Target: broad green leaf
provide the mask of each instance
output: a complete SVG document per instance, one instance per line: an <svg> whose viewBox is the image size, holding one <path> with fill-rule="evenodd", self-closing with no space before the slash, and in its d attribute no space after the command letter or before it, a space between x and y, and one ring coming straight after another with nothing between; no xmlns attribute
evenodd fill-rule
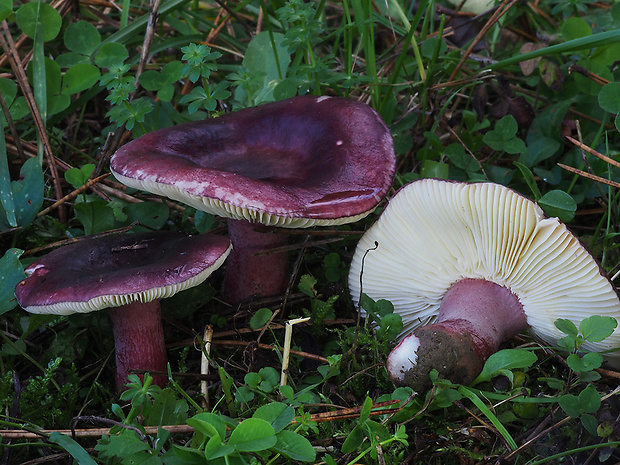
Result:
<svg viewBox="0 0 620 465"><path fill-rule="evenodd" d="M11 79L4 78L0 78L0 92L3 96L9 108L17 95L17 84Z"/></svg>
<svg viewBox="0 0 620 465"><path fill-rule="evenodd" d="M21 280L26 277L21 263L19 259L23 252L22 250L15 248L11 248L5 252L4 256L0 260L0 315L14 308L17 304L15 297L15 288Z"/></svg>
<svg viewBox="0 0 620 465"><path fill-rule="evenodd" d="M88 453L85 449L69 436L56 432L52 432L48 439L51 442L60 446L76 460L79 465L96 465L97 463Z"/></svg>
<svg viewBox="0 0 620 465"><path fill-rule="evenodd" d="M579 398L572 394L565 394L559 398L558 402L563 411L568 415L573 418L578 418L581 413L579 402Z"/></svg>
<svg viewBox="0 0 620 465"><path fill-rule="evenodd" d="M592 35L592 31L590 25L584 20L578 17L568 17L562 24L561 27L561 33L565 40L573 40Z"/></svg>
<svg viewBox="0 0 620 465"><path fill-rule="evenodd" d="M63 78L62 85L62 93L71 95L91 88L97 83L100 77L100 73L99 68L91 64L77 64L67 70Z"/></svg>
<svg viewBox="0 0 620 465"><path fill-rule="evenodd" d="M233 446L223 443L222 439L218 436L212 436L207 443L205 450L205 456L209 463L214 460L235 453L235 449Z"/></svg>
<svg viewBox="0 0 620 465"><path fill-rule="evenodd" d="M127 216L127 221L130 223L137 221L148 229L152 229L159 230L164 226L169 217L170 209L167 204L160 202L145 201L145 202L134 203L125 205L123 210ZM138 230L143 228L137 228Z"/></svg>
<svg viewBox="0 0 620 465"><path fill-rule="evenodd" d="M200 234L210 230L215 221L215 216L212 214L198 210L194 213L194 225Z"/></svg>
<svg viewBox="0 0 620 465"><path fill-rule="evenodd" d="M359 448L362 444L364 440L364 436L362 427L358 424L351 431L345 440L341 448L341 453L347 454L352 452Z"/></svg>
<svg viewBox="0 0 620 465"><path fill-rule="evenodd" d="M292 423L295 416L295 411L291 406L278 402L272 402L258 408L255 412L252 417L262 419L268 422L273 428L276 434Z"/></svg>
<svg viewBox="0 0 620 465"><path fill-rule="evenodd" d="M292 431L284 430L278 433L276 437L277 441L273 449L291 460L307 462L314 462L316 458L316 452L308 439Z"/></svg>
<svg viewBox="0 0 620 465"><path fill-rule="evenodd" d="M578 397L580 410L585 413L593 413L597 412L601 405L601 396L593 385L590 384L580 392Z"/></svg>
<svg viewBox="0 0 620 465"><path fill-rule="evenodd" d="M602 87L598 95L598 100L600 107L607 111L611 113L620 113L620 82L611 82Z"/></svg>
<svg viewBox="0 0 620 465"><path fill-rule="evenodd" d="M108 68L112 66L122 64L129 56L128 52L125 46L119 43L105 43L100 47L95 59L95 64L101 68Z"/></svg>
<svg viewBox="0 0 620 465"><path fill-rule="evenodd" d="M598 435L598 429L599 423L596 417L592 415L586 413L581 415L581 422L584 427L592 436L597 437Z"/></svg>
<svg viewBox="0 0 620 465"><path fill-rule="evenodd" d="M612 334L618 325L616 318L605 316L593 315L580 322L579 329L585 339L590 342L601 342Z"/></svg>
<svg viewBox="0 0 620 465"><path fill-rule="evenodd" d="M274 313L268 308L261 308L257 311L256 311L250 320L250 327L255 330L263 327L269 320Z"/></svg>
<svg viewBox="0 0 620 465"><path fill-rule="evenodd" d="M90 56L99 46L101 42L101 36L96 27L89 22L81 20L70 24L64 32L64 43L68 50Z"/></svg>
<svg viewBox="0 0 620 465"><path fill-rule="evenodd" d="M11 189L13 197L13 205L16 223L19 226L27 226L35 219L43 203L44 197L44 178L41 166L36 158L32 158L24 162L20 171L20 180L11 182ZM0 230L8 229L9 225L6 221L6 216L3 204L0 207Z"/></svg>
<svg viewBox="0 0 620 465"><path fill-rule="evenodd" d="M428 159L423 161L420 171L420 175L424 178L429 178L448 179L449 175L449 166L447 163L439 162L432 160Z"/></svg>
<svg viewBox="0 0 620 465"><path fill-rule="evenodd" d="M267 31L263 31L253 37L247 47L242 64L252 75L260 77L250 81L249 87L247 91L240 86L235 91L235 100L243 102L247 99L251 107L262 102L274 100L273 92L277 83L286 77L287 71L291 60L287 48L284 44L285 36L280 33L274 33L270 36Z"/></svg>
<svg viewBox="0 0 620 465"><path fill-rule="evenodd" d="M481 372L472 383L472 385L491 380L493 377L498 375L501 370L510 370L529 367L537 361L537 357L534 352L522 349L504 349L492 354L486 362Z"/></svg>
<svg viewBox="0 0 620 465"><path fill-rule="evenodd" d="M257 418L248 418L240 423L232 432L227 443L232 446L237 450L241 452L252 452L265 450L274 446L277 441L273 427L267 421Z"/></svg>
<svg viewBox="0 0 620 465"><path fill-rule="evenodd" d="M576 354L572 354L568 355L567 359L567 363L570 368L574 371L579 373L593 370L599 368L603 362L603 358L601 354L594 352L590 353L586 353L581 357Z"/></svg>
<svg viewBox="0 0 620 465"><path fill-rule="evenodd" d="M37 28L37 20L39 20L43 26L42 31L43 32L42 39L45 43L55 38L61 30L62 19L59 13L47 3L34 1L25 4L18 9L16 13L16 17L18 25L24 34L34 40Z"/></svg>
<svg viewBox="0 0 620 465"><path fill-rule="evenodd" d="M570 336L577 336L579 331L573 322L568 319L560 318L555 320L554 324L557 329Z"/></svg>
<svg viewBox="0 0 620 465"><path fill-rule="evenodd" d="M204 412L187 419L187 424L192 427L197 431L208 437L212 437L216 436L222 440L224 440L226 436L226 426L219 415L208 412Z"/></svg>
<svg viewBox="0 0 620 465"><path fill-rule="evenodd" d="M8 17L12 13L13 5L13 1L11 0L0 0L0 21L2 21Z"/></svg>
<svg viewBox="0 0 620 465"><path fill-rule="evenodd" d="M561 190L552 190L543 195L538 201L538 203L543 210L551 217L557 217L564 222L568 222L573 219L577 208L576 202L572 196Z"/></svg>
<svg viewBox="0 0 620 465"><path fill-rule="evenodd" d="M98 201L79 203L74 206L75 215L78 220L83 226L86 235L90 235L106 231L114 228L114 215L113 210L109 207L105 201L101 200L96 200Z"/></svg>

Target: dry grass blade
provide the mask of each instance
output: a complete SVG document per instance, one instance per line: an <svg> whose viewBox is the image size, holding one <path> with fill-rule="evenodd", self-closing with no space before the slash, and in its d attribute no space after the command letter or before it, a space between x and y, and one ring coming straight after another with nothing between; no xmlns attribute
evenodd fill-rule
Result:
<svg viewBox="0 0 620 465"><path fill-rule="evenodd" d="M578 175L613 187L620 188L620 183L603 178L589 173L570 166L559 163L557 165L566 170Z"/></svg>
<svg viewBox="0 0 620 465"><path fill-rule="evenodd" d="M569 136L565 137L575 145L588 153L593 155L602 160L613 166L620 168L620 163L613 159L607 156L602 154L579 141Z"/></svg>

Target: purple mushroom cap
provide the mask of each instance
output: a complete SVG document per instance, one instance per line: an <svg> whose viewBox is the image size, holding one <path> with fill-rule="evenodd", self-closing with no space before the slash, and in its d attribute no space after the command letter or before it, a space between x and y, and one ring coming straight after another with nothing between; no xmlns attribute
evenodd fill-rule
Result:
<svg viewBox="0 0 620 465"><path fill-rule="evenodd" d="M204 211L234 220L293 228L342 224L357 221L370 213L390 188L395 170L395 159L392 136L377 113L366 104L346 98L304 96L247 109L203 121L187 123L149 133L121 147L111 158L111 171L124 184L168 197ZM262 249L281 246L282 238L271 243L252 235L252 229L230 220L229 229L242 228L233 234L234 251L227 266L226 289L231 300L240 301L254 294L269 295L280 292L288 274L275 269L286 268L286 258L280 253L279 262L267 265L261 260L245 259L256 240ZM266 284L264 275L277 274L278 285ZM237 283L231 276L239 276L244 284Z"/></svg>
<svg viewBox="0 0 620 465"><path fill-rule="evenodd" d="M117 363L117 388L122 388L129 369L165 371L167 362L160 314L159 299L169 297L180 291L200 284L223 263L231 248L229 240L223 236L208 235L190 236L174 232L158 232L139 234L111 235L83 240L55 250L25 268L27 278L16 285L15 294L19 304L30 313L60 314L85 313L111 307L110 312L114 328Z"/></svg>

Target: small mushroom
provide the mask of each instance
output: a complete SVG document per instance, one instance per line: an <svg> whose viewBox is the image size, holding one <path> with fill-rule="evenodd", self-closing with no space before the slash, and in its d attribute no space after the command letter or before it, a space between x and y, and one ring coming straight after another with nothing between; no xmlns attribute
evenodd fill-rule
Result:
<svg viewBox="0 0 620 465"><path fill-rule="evenodd" d="M578 324L592 314L620 318L620 302L614 288L591 255L557 218L547 218L536 204L511 189L492 183L472 184L431 179L411 182L396 193L379 219L360 240L351 265L349 280L352 297L357 303L362 292L372 298L390 300L403 319L405 337L389 355L387 371L396 383L410 385L420 392L430 387L429 371L436 369L442 377L461 383L471 382L480 371L486 359L499 348L500 343L528 328L538 338L553 345L563 334L553 325L557 318L567 318ZM620 331L616 331L602 343L586 343L583 349L601 351L620 347ZM620 364L620 352L604 354L611 363Z"/></svg>
<svg viewBox="0 0 620 465"><path fill-rule="evenodd" d="M31 313L66 315L76 313L86 313L112 307L109 311L114 333L116 357L116 388L121 391L126 381L129 370L167 371L167 361L159 300L201 283L223 263L231 249L230 242L226 237L206 234L189 237L182 233L171 232L113 235L85 239L55 250L25 268L27 277L16 286L15 295L22 308ZM163 386L167 380L167 376L154 376L154 383Z"/></svg>
<svg viewBox="0 0 620 465"><path fill-rule="evenodd" d="M361 102L343 98L304 96L247 109L203 121L187 123L149 133L121 147L111 158L111 170L117 179L128 186L165 196L204 211L228 218L229 233L234 247L226 266L225 291L230 302L239 303L255 295L270 296L283 293L288 282L287 253L257 254L286 245L288 239L284 234L256 231L256 225L278 226L286 228L337 225L357 221L370 213L390 188L395 169L393 142L388 129L375 111Z"/></svg>

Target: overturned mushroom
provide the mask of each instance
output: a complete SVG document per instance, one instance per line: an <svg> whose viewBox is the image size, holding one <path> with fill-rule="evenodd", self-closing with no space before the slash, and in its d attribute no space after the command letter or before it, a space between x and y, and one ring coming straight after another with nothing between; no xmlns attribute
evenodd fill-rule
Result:
<svg viewBox="0 0 620 465"><path fill-rule="evenodd" d="M115 338L116 364L116 388L121 390L126 381L129 370L167 371L167 363L159 300L201 283L223 263L230 250L230 242L226 237L211 235L188 236L173 232L115 235L82 240L49 253L26 268L27 278L18 283L15 292L19 304L30 313L65 315L75 313L86 313L112 307L109 311ZM167 376L154 376L154 383L164 386L167 380Z"/></svg>
<svg viewBox="0 0 620 465"><path fill-rule="evenodd" d="M389 202L382 216L362 237L353 258L349 279L353 299L357 302L362 291L374 299L389 299L403 319L405 337L389 356L388 371L395 382L423 390L430 386L429 372L436 368L441 376L456 382L468 383L475 378L487 358L498 349L499 344L528 328L536 336L551 344L564 335L553 324L557 318L567 318L578 324L591 314L620 318L620 302L615 290L590 254L557 218L547 218L536 204L510 189L493 183L471 184L429 179L422 179L403 187ZM602 342L585 344L583 349L599 351L620 347L620 331ZM620 364L620 352L605 355L611 363Z"/></svg>
<svg viewBox="0 0 620 465"><path fill-rule="evenodd" d="M365 104L350 99L306 96L238 111L208 120L183 124L149 133L121 147L111 158L111 170L118 180L129 186L165 196L204 211L228 218L228 228L234 247L226 267L225 290L229 300L238 303L256 295L278 295L285 290L289 275L286 253L256 255L260 252L283 246L287 241L286 235L255 231L256 224L291 228L336 225L357 221L370 213L390 188L395 168L395 159L391 135L377 113Z"/></svg>

